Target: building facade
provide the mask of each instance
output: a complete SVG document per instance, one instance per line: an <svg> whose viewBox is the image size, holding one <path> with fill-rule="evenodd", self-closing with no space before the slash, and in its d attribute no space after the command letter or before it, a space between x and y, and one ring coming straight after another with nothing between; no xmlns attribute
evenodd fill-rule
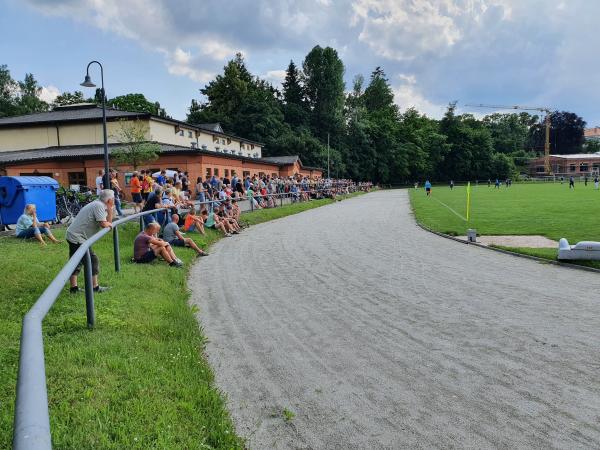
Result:
<svg viewBox="0 0 600 450"><path fill-rule="evenodd" d="M264 175L277 176L291 176L299 174L315 178L322 177L322 169L303 166L298 156L275 157L262 157L263 144L226 133L219 124L202 124L194 125L145 113L131 112L107 108L107 125L109 152L122 146L123 127L134 124L144 131L145 140L156 143L160 146L159 159L137 169L176 169L188 172L192 187L197 177L220 177ZM76 185L93 186L95 178L103 167L103 144L102 111L96 104L79 104L56 108L48 112L0 119L0 174L11 175L45 175L53 177L63 186ZM111 159L111 165L121 173L131 173L133 167L116 163Z"/></svg>
<svg viewBox="0 0 600 450"><path fill-rule="evenodd" d="M552 172L555 176L585 176L592 177L598 175L600 170L600 153L595 153L591 154L550 155L550 164ZM539 176L545 176L544 162L544 158L542 157L530 160L529 167L530 176L534 177Z"/></svg>

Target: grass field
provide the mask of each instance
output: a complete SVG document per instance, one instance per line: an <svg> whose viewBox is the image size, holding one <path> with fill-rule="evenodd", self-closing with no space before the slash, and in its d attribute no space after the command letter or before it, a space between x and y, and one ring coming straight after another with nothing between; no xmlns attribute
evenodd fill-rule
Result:
<svg viewBox="0 0 600 450"><path fill-rule="evenodd" d="M121 273L114 273L111 237L106 237L94 247L101 261L101 282L110 286L110 291L96 295L96 328L90 332L86 327L84 295L70 295L65 289L44 322L44 335L51 422L54 447L62 449L159 449L244 448L244 443L235 433L222 396L213 384L213 374L203 355L204 339L188 303L189 294L186 283L187 270L172 269L163 263L140 265L130 263L133 239L138 231L136 223L121 228ZM0 448L10 448L11 442L20 330L23 316L67 260L68 249L65 243L41 248L32 241L21 241L4 236L0 243ZM245 214L243 220L254 224L328 204L332 200L319 200ZM216 241L220 236L208 229L207 237L189 233L203 248ZM187 268L195 256L191 250L176 249ZM56 229L57 238L64 238L64 230Z"/></svg>
<svg viewBox="0 0 600 450"><path fill-rule="evenodd" d="M571 244L584 239L600 241L600 191L595 191L591 182L587 187L582 183L577 183L574 190L569 190L568 183L540 183L538 184L514 184L509 188L496 189L482 185L471 187L471 214L469 222L466 221L466 186L459 186L451 190L447 187L433 187L431 198L426 197L423 189L415 190L410 188L410 198L417 221L434 230L454 235L465 235L467 228L475 228L480 235L542 235L555 240L565 237ZM556 259L557 249L512 249L516 251L550 259Z"/></svg>

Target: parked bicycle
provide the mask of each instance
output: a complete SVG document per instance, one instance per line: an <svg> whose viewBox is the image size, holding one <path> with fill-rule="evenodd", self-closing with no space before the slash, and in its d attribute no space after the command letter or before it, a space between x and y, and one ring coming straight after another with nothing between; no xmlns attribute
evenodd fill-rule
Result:
<svg viewBox="0 0 600 450"><path fill-rule="evenodd" d="M96 199L97 196L94 194L92 189L82 186L79 191L68 189L62 187L57 190L56 195L56 210L57 214L56 221L63 223L68 222L74 218L78 214L82 207Z"/></svg>

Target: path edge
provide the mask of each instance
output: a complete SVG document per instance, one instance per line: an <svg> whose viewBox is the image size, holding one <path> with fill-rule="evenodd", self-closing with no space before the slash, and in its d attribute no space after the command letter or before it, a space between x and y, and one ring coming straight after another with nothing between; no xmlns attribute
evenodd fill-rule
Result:
<svg viewBox="0 0 600 450"><path fill-rule="evenodd" d="M417 219L413 209L412 214L416 224L422 229L428 232L439 236L462 244L475 246L480 248L518 257L533 260L545 264L550 264L576 270L580 270L589 272L600 273L600 269L569 263L553 260L511 251L495 247L487 246L479 243L475 243L460 239L454 236L434 230L425 225L418 220L417 220Z"/></svg>

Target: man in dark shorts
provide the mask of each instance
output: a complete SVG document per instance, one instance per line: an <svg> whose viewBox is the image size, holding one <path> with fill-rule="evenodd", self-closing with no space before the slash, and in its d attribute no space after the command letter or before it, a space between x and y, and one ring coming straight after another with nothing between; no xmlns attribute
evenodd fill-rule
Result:
<svg viewBox="0 0 600 450"><path fill-rule="evenodd" d="M169 243L157 237L157 234L160 229L160 224L153 222L145 226L145 230L139 233L134 242L134 259L136 263L150 263L160 255L172 267L180 268L184 265L176 256Z"/></svg>
<svg viewBox="0 0 600 450"><path fill-rule="evenodd" d="M167 242L172 246L185 247L189 247L196 251L199 256L207 256L208 254L198 247L198 245L190 238L186 238L179 230L178 222L179 222L179 214L173 214L171 218L171 222L166 225L163 230L163 239Z"/></svg>
<svg viewBox="0 0 600 450"><path fill-rule="evenodd" d="M569 187L570 189L574 189L575 188L574 181L574 177L572 176L570 176L569 181Z"/></svg>
<svg viewBox="0 0 600 450"><path fill-rule="evenodd" d="M101 191L98 199L86 205L82 208L66 231L66 237L69 247L69 257L72 257L82 244L102 228L112 228L112 223L114 200L114 191L109 189L105 189ZM99 262L98 258L91 248L89 250L92 264L93 288L95 292L104 292L109 288L98 285ZM82 264L82 260L72 274L70 278L70 293L76 293L80 291L77 280Z"/></svg>

